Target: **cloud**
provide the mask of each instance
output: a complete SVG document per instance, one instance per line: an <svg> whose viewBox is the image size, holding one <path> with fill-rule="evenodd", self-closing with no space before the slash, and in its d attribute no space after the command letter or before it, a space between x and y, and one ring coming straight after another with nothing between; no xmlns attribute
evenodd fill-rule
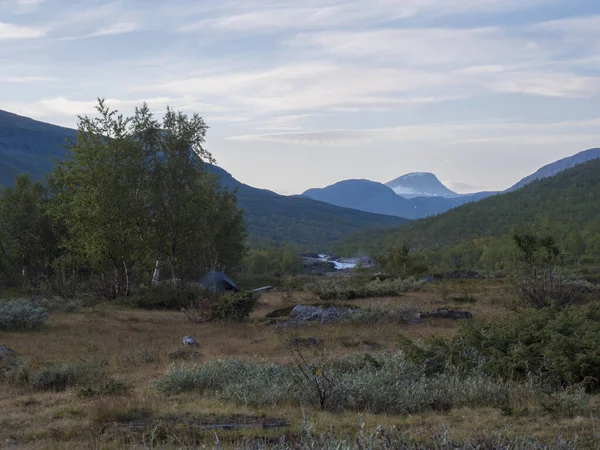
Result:
<svg viewBox="0 0 600 450"><path fill-rule="evenodd" d="M131 33L138 29L138 24L131 22L124 22L122 23L118 23L103 27L89 33L80 35L63 37L59 40L72 40L89 38L105 36L113 36Z"/></svg>
<svg viewBox="0 0 600 450"><path fill-rule="evenodd" d="M526 1L514 0L401 0L307 0L300 2L293 0L280 0L276 2L261 0L250 0L243 2L224 2L219 10L213 12L213 17L205 18L187 23L178 29L184 32L204 32L217 31L267 34L280 31L325 29L333 27L367 27L396 20L425 16L430 17L450 16L467 13L472 14L476 12L485 13L531 8L545 0L530 0ZM545 3L554 2L556 0L546 0Z"/></svg>
<svg viewBox="0 0 600 450"><path fill-rule="evenodd" d="M21 39L26 39L39 38L45 36L48 31L42 28L37 28L6 23L0 22L0 40Z"/></svg>
<svg viewBox="0 0 600 450"><path fill-rule="evenodd" d="M0 82L13 83L32 83L41 82L56 81L56 78L51 77L39 76L10 76L0 75Z"/></svg>
<svg viewBox="0 0 600 450"><path fill-rule="evenodd" d="M555 122L533 124L508 122L441 123L367 129L337 129L291 132L263 133L233 136L230 140L250 142L271 142L302 145L360 145L377 142L404 142L408 143L423 142L456 145L492 143L502 143L539 145L560 142L565 143L600 140L600 136L596 131L600 123L600 118L588 120Z"/></svg>

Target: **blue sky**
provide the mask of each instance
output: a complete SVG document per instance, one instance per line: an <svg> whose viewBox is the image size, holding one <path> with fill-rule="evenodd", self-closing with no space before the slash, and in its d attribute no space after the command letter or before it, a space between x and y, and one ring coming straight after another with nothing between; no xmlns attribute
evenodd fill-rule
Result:
<svg viewBox="0 0 600 450"><path fill-rule="evenodd" d="M127 113L144 100L160 115L167 105L203 115L210 127L206 144L221 166L245 183L289 194L351 178L365 178L384 182L411 171L430 171L459 192L486 189L504 189L546 163L600 144L600 0L162 0L0 0L0 108L57 124L74 127L78 114L93 114L96 97L105 97L111 106Z"/></svg>

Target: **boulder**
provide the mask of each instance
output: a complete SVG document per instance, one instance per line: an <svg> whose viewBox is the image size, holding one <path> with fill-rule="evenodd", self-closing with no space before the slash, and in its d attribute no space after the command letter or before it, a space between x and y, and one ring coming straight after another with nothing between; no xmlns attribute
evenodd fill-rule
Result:
<svg viewBox="0 0 600 450"><path fill-rule="evenodd" d="M182 340L182 344L187 347L199 347L199 345L193 337L189 336L185 336Z"/></svg>
<svg viewBox="0 0 600 450"><path fill-rule="evenodd" d="M16 359L17 355L15 351L5 346L1 345L0 346L0 360Z"/></svg>
<svg viewBox="0 0 600 450"><path fill-rule="evenodd" d="M353 310L349 308L334 307L324 308L316 306L302 305L297 305L292 310L289 317L290 321L303 322L319 322L324 323L341 322L347 320L353 312Z"/></svg>

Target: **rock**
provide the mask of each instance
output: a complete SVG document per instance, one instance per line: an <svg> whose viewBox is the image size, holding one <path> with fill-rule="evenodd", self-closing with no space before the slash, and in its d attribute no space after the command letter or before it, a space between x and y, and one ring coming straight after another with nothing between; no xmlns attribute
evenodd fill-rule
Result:
<svg viewBox="0 0 600 450"><path fill-rule="evenodd" d="M185 336L182 340L182 344L185 346L199 347L199 345L192 336Z"/></svg>
<svg viewBox="0 0 600 450"><path fill-rule="evenodd" d="M421 312L418 317L422 319L427 318L438 318L461 319L472 319L473 315L470 311L465 311L455 310L443 308L435 311L427 312Z"/></svg>
<svg viewBox="0 0 600 450"><path fill-rule="evenodd" d="M324 308L316 306L302 305L297 305L292 310L289 317L291 321L302 322L319 322L324 323L341 322L346 320L353 314L353 310L350 308L342 308L334 307Z"/></svg>
<svg viewBox="0 0 600 450"><path fill-rule="evenodd" d="M471 270L466 271L456 270L452 272L445 275L445 278L450 279L479 279L483 278L480 274L474 271L469 271Z"/></svg>
<svg viewBox="0 0 600 450"><path fill-rule="evenodd" d="M5 346L1 345L0 346L0 359L12 359L17 357L17 355L15 351Z"/></svg>

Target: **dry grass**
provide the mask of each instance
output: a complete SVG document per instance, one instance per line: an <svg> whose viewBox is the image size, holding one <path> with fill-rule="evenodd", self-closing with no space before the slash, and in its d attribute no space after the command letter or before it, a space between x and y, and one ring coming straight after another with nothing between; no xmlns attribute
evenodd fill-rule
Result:
<svg viewBox="0 0 600 450"><path fill-rule="evenodd" d="M191 335L201 344L193 360L201 362L213 359L235 358L256 361L289 362L291 357L284 341L290 336L274 333L273 328L262 324L266 313L285 306L279 293L269 293L262 297L249 322L241 324L191 323L180 312L132 311L105 304L71 313L54 313L43 330L5 333L0 331L0 343L13 349L34 367L47 363L84 361L93 364L107 364L110 376L133 386L130 396L81 398L73 388L62 392L35 392L23 387L0 385L0 448L40 448L81 449L157 447L158 431L169 436L172 447L187 436L210 445L214 444L214 431L198 428L193 421L209 418L215 421L240 420L240 416L281 418L291 422L286 433L297 433L306 413L317 431L333 430L340 433L358 431L359 425L357 414L348 412L334 414L309 408L281 407L277 411L251 409L224 403L210 395L190 394L162 395L155 388L155 383L173 364L171 353L182 350L181 337ZM510 433L547 437L561 436L571 438L576 435L594 433L600 426L595 416L562 419L539 414L504 416L498 409L455 409L446 413L434 412L406 416L364 415L366 428L374 428L378 425L394 425L415 437L428 439L440 433L444 426L450 427L453 437L463 439L489 432L508 429ZM434 336L453 336L461 326L458 322L432 318L419 325L404 324L362 325L346 324L311 327L287 333L305 337L316 336L324 338L326 355L336 356L354 353L394 351L398 349L398 335L417 341ZM477 317L488 320L513 313L509 297L498 282L473 282L468 285L469 294L475 297L476 303L454 303L450 297L463 295L466 286L455 283L451 285L449 298L444 300L433 285L420 293L410 293L397 298L369 299L351 302L359 306L387 309L403 304L414 305L423 310L447 307L470 310ZM219 430L218 434L225 447L243 435L274 437L284 431L248 428L244 430ZM300 302L317 302L312 294L299 291L296 295ZM515 407L536 400L514 399Z"/></svg>

